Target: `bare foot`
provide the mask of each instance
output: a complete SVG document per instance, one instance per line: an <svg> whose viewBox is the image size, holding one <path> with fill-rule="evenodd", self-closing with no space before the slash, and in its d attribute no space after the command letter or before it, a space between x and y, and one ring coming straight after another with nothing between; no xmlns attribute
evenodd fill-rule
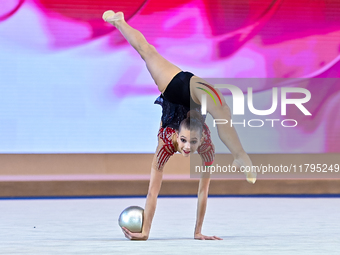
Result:
<svg viewBox="0 0 340 255"><path fill-rule="evenodd" d="M244 172L246 176L247 181L252 184L253 184L256 182L256 178L257 174L256 171L252 171L252 164L251 160L247 154L244 154L243 156L239 158L234 160L232 165ZM241 168L242 166L242 170Z"/></svg>
<svg viewBox="0 0 340 255"><path fill-rule="evenodd" d="M116 13L111 10L109 10L104 12L102 17L104 20L105 21L111 24L116 27L117 27L118 23L122 21L124 21L124 16L123 12L118 12Z"/></svg>

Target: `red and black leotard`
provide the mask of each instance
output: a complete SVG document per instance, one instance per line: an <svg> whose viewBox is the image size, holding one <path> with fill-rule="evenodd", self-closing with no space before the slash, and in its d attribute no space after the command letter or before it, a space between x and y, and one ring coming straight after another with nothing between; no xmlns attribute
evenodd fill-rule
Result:
<svg viewBox="0 0 340 255"><path fill-rule="evenodd" d="M162 106L162 125L159 130L158 134L158 138L162 140L164 143L157 154L157 169L161 170L169 159L176 151L173 143L172 136L178 129L181 121L187 117L188 110L197 110L200 114L200 105L194 103L190 95L190 78L194 75L188 72L180 72L172 79L163 95L162 95L156 99L155 104L158 104ZM214 160L215 151L212 143L208 126L204 122L203 129L203 135L204 139L203 143L199 146L197 151L206 166L211 166ZM176 90L181 96L176 97Z"/></svg>
<svg viewBox="0 0 340 255"><path fill-rule="evenodd" d="M177 131L169 126L165 128L161 127L158 133L158 137L165 143L158 152L157 157L157 169L161 170L172 155L176 152L175 147L172 140L172 135ZM210 135L210 131L205 123L204 125L203 133L204 139L202 144L198 148L197 152L201 157L203 161L205 166L209 166L213 164L215 153L214 147L211 141Z"/></svg>

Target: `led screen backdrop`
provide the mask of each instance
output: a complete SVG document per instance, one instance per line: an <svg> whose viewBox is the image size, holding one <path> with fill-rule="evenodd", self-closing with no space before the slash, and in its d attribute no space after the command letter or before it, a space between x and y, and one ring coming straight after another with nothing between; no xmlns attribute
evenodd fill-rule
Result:
<svg viewBox="0 0 340 255"><path fill-rule="evenodd" d="M276 0L233 0L229 1L215 0L148 1L82 0L8 0L0 2L0 153L153 153L156 147L161 108L153 103L159 93L148 72L142 59L116 30L102 21L101 16L104 11L110 9L123 11L128 22L143 33L149 42L154 45L163 56L181 68L204 78L306 78L303 87L311 92L312 98L306 106L312 115L307 117L295 109L287 109L287 118L296 120L299 124L293 128L274 128L267 126L256 129L236 127L245 148L249 153L317 153L340 152L340 87L336 79L331 82L315 82L315 79L338 78L340 74L339 52L340 32L340 5L337 0ZM254 95L254 103L259 108L268 109L271 104L272 83L260 82L251 84ZM230 94L226 91L226 99L231 106ZM248 86L240 87L245 94Z"/></svg>

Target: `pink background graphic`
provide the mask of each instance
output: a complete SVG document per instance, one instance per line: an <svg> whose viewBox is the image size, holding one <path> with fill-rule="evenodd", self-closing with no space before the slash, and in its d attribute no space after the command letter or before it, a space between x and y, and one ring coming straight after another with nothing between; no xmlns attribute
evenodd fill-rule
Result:
<svg viewBox="0 0 340 255"><path fill-rule="evenodd" d="M340 152L340 85L337 79L340 74L339 52L340 32L340 6L336 0L303 1L299 0L256 1L188 0L167 2L152 0L148 1L80 0L8 0L0 2L0 153L103 152L122 153L137 152L150 153L154 152L161 111L153 102L159 93L140 57L116 29L102 21L101 15L105 10L123 11L130 25L141 31L149 42L155 46L161 55L181 68L203 78L260 78L261 82L254 82L241 88L245 93L250 85L254 91L255 105L260 109L269 109L271 104L270 92L273 86L302 86L311 92L313 98L305 106L313 115L305 116L297 108L289 107L285 119L296 119L299 124L296 128L266 127L255 129L236 127L246 150L251 153L323 153ZM304 78L304 83L283 85L281 78ZM278 83L267 82L263 78L278 78ZM278 109L272 117L283 119ZM226 93L227 100L231 106L230 95Z"/></svg>

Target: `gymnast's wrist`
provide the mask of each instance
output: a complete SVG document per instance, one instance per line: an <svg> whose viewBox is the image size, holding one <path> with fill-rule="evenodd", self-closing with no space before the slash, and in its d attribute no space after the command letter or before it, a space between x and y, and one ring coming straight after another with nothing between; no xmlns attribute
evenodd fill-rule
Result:
<svg viewBox="0 0 340 255"><path fill-rule="evenodd" d="M142 234L142 235L148 237L149 236L150 228L151 227L147 228L144 226L143 225Z"/></svg>
<svg viewBox="0 0 340 255"><path fill-rule="evenodd" d="M198 235L201 234L202 226L196 226L194 231L194 235Z"/></svg>
<svg viewBox="0 0 340 255"><path fill-rule="evenodd" d="M201 235L201 231L194 231L194 237L199 236L197 235Z"/></svg>
<svg viewBox="0 0 340 255"><path fill-rule="evenodd" d="M149 237L149 232L144 232L144 231L140 234L142 234L142 239L147 240Z"/></svg>

